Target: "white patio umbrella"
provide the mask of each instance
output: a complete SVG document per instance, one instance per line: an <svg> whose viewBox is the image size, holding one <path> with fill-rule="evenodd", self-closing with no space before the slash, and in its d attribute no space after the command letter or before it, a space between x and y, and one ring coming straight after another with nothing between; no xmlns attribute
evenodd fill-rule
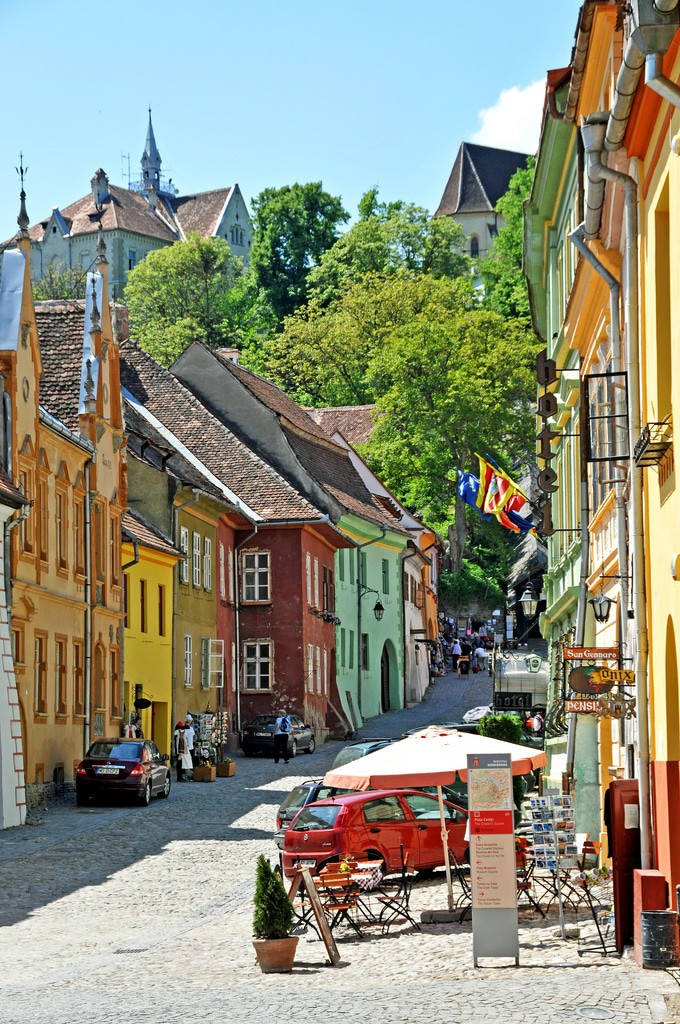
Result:
<svg viewBox="0 0 680 1024"><path fill-rule="evenodd" d="M441 825L441 831L448 891L449 909L453 910L453 896L442 785L453 785L457 777L467 782L467 755L510 753L513 775L522 775L545 765L547 760L544 751L487 737L431 726L422 732L386 746L365 756L326 773L324 783L329 786L360 791L375 789L409 788L433 785L437 787Z"/></svg>

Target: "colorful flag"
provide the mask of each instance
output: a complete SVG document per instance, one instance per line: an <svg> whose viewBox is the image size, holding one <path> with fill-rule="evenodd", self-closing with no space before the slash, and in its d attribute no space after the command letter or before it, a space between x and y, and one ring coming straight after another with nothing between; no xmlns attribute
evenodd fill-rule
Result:
<svg viewBox="0 0 680 1024"><path fill-rule="evenodd" d="M529 501L519 492L509 497L497 516L499 522L506 528L517 533L526 533L534 530L534 524L531 518L531 507Z"/></svg>
<svg viewBox="0 0 680 1024"><path fill-rule="evenodd" d="M465 503L476 509L482 517L487 520L491 518L489 515L484 515L481 510L481 505L479 497L480 489L480 480L474 474L459 470L458 469L457 474L458 481L457 486L458 493Z"/></svg>
<svg viewBox="0 0 680 1024"><path fill-rule="evenodd" d="M479 488L477 500L477 504L480 509L483 509L485 500L495 469L488 461L477 454L479 465Z"/></svg>

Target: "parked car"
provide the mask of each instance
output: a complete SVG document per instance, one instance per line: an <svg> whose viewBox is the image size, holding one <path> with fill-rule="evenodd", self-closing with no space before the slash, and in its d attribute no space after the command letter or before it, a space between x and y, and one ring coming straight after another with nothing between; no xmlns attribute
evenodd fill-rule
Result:
<svg viewBox="0 0 680 1024"><path fill-rule="evenodd" d="M378 739L364 740L348 744L339 751L331 765L331 769L335 769L351 762L372 752L390 744L393 740L389 738L382 738Z"/></svg>
<svg viewBox="0 0 680 1024"><path fill-rule="evenodd" d="M284 799L278 808L276 820L276 831L274 835L274 842L281 852L284 847L285 832L301 808L307 805L324 799L352 793L356 791L326 786L322 779L310 779L294 787ZM458 781L453 786L461 786L460 790L451 787L443 786L443 795L445 799L466 808L467 804L467 785ZM436 787L417 787L418 791L430 793L436 795Z"/></svg>
<svg viewBox="0 0 680 1024"><path fill-rule="evenodd" d="M402 848L410 867L420 871L433 869L444 864L438 801L436 797L416 790L380 790L341 796L306 805L298 813L284 835L283 870L286 877L292 877L298 867L309 867L317 871L326 863L350 854L383 861L385 873L395 873L401 870L401 854ZM465 860L469 843L465 839L468 813L462 808L446 800L444 805L446 814L449 848L458 860Z"/></svg>
<svg viewBox="0 0 680 1024"><path fill-rule="evenodd" d="M93 743L76 769L76 797L78 805L83 805L94 799L114 795L128 795L136 798L147 806L153 796L168 798L171 787L171 778L168 755L161 754L152 740L120 739L99 739Z"/></svg>
<svg viewBox="0 0 680 1024"><path fill-rule="evenodd" d="M272 757L274 742L273 738L277 715L273 714L259 714L251 722L244 724L241 734L241 746L246 757L261 753ZM314 752L316 745L314 733L310 726L306 725L297 715L289 715L291 726L288 736L288 753L291 758L303 751L309 754Z"/></svg>

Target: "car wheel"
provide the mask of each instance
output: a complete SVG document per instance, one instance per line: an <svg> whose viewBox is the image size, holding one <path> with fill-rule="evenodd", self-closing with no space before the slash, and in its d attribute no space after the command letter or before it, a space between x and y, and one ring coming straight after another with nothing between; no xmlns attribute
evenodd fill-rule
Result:
<svg viewBox="0 0 680 1024"><path fill-rule="evenodd" d="M313 754L316 748L316 744L315 739L312 735L310 742L306 752L309 754Z"/></svg>
<svg viewBox="0 0 680 1024"><path fill-rule="evenodd" d="M292 742L290 752L290 757L295 758L297 754L297 741L294 739Z"/></svg>
<svg viewBox="0 0 680 1024"><path fill-rule="evenodd" d="M150 779L146 784L144 789L140 797L140 801L144 806L148 806L150 804L152 795L152 789Z"/></svg>
<svg viewBox="0 0 680 1024"><path fill-rule="evenodd" d="M168 771L165 781L164 786L159 796L162 798L167 799L169 796L171 789L171 777Z"/></svg>

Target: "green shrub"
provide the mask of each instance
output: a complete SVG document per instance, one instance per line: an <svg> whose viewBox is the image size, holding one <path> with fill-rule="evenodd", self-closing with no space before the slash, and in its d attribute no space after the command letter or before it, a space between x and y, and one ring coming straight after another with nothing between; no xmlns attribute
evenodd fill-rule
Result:
<svg viewBox="0 0 680 1024"><path fill-rule="evenodd" d="M253 899L255 910L253 921L253 933L256 938L267 939L279 939L288 937L294 922L294 914L292 906L279 875L272 868L269 862L262 854L257 858L255 894Z"/></svg>
<svg viewBox="0 0 680 1024"><path fill-rule="evenodd" d="M521 720L517 714L501 714L499 715L486 715L477 724L479 734L506 742L523 745L524 735ZM519 813L527 789L527 785L524 776L513 776L513 799L517 810Z"/></svg>

